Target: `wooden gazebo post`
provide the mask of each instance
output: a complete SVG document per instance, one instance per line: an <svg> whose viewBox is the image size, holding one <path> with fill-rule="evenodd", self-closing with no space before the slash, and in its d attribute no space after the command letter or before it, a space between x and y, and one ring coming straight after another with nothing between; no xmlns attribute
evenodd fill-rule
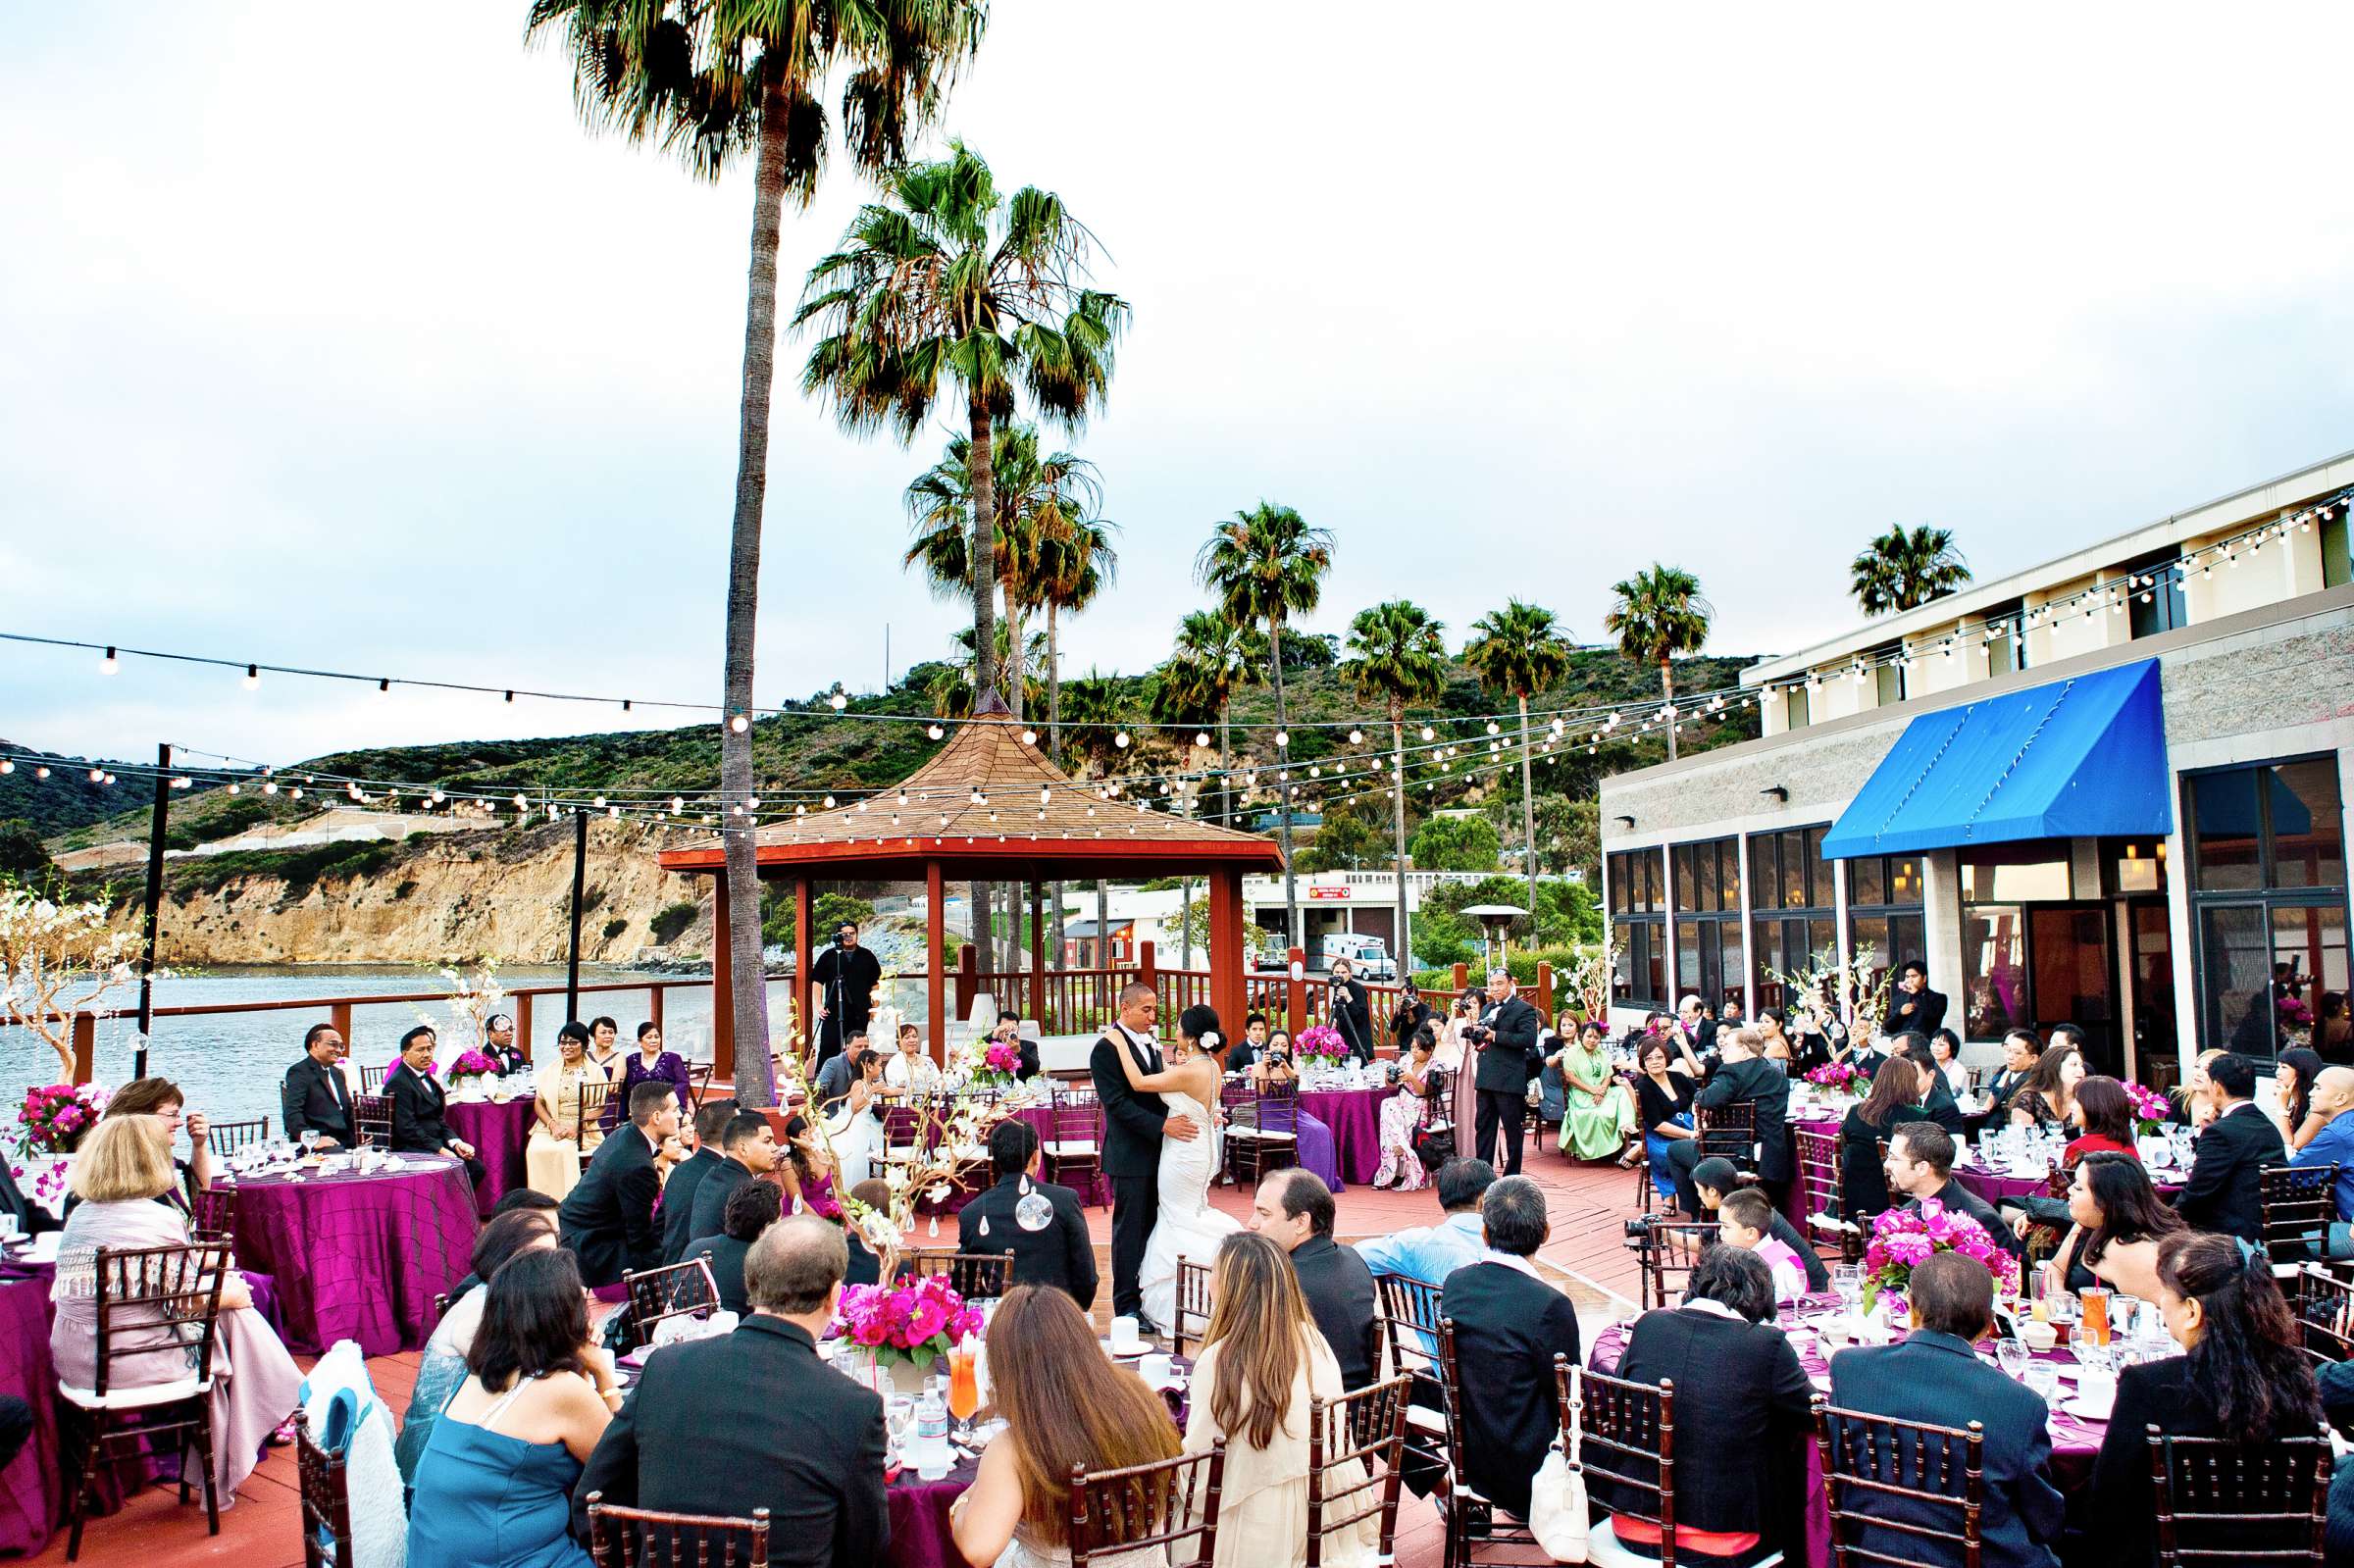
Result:
<svg viewBox="0 0 2354 1568"><path fill-rule="evenodd" d="M924 861L926 895L927 1001L929 1049L936 1063L946 1067L945 949L945 911L943 906L945 886L941 864L936 857Z"/></svg>

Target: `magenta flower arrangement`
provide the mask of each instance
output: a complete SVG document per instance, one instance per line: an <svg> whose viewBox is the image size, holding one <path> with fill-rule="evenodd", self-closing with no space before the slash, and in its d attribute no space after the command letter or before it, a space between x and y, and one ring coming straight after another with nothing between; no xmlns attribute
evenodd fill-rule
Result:
<svg viewBox="0 0 2354 1568"><path fill-rule="evenodd" d="M2155 1136L2171 1118L2172 1105L2167 1095L2136 1083L2127 1083L2123 1086L2129 1099L2138 1134L2142 1136Z"/></svg>
<svg viewBox="0 0 2354 1568"><path fill-rule="evenodd" d="M2300 998L2293 995L2283 995L2277 1003L2277 1011L2282 1023L2290 1028L2309 1028L2315 1019L2310 1006Z"/></svg>
<svg viewBox="0 0 2354 1568"><path fill-rule="evenodd" d="M975 1081L986 1083L1002 1083L1011 1081L1019 1072L1021 1061L1019 1044L1017 1040L990 1039L986 1043L971 1075Z"/></svg>
<svg viewBox="0 0 2354 1568"><path fill-rule="evenodd" d="M482 1051L475 1049L468 1049L459 1055L451 1066L449 1075L454 1079L473 1076L497 1076L500 1070L497 1063Z"/></svg>
<svg viewBox="0 0 2354 1568"><path fill-rule="evenodd" d="M1295 1037L1294 1045L1295 1052L1300 1058L1337 1062L1345 1058L1348 1053L1346 1043L1338 1031L1329 1025L1317 1024L1304 1029Z"/></svg>
<svg viewBox="0 0 2354 1568"><path fill-rule="evenodd" d="M25 1155L73 1153L88 1130L96 1125L106 1103L107 1091L91 1085L53 1085L28 1087L19 1113L19 1147Z"/></svg>
<svg viewBox="0 0 2354 1568"><path fill-rule="evenodd" d="M983 1332L983 1314L968 1305L943 1275L933 1275L909 1285L849 1287L844 1290L833 1329L871 1352L879 1362L904 1361L928 1370L932 1361L967 1336Z"/></svg>
<svg viewBox="0 0 2354 1568"><path fill-rule="evenodd" d="M1864 1091L1858 1087L1865 1082L1865 1075L1849 1062L1833 1062L1814 1068L1804 1075L1807 1082L1826 1089L1843 1093L1855 1093Z"/></svg>
<svg viewBox="0 0 2354 1568"><path fill-rule="evenodd" d="M1976 1221L1932 1200L1924 1200L1918 1211L1908 1208L1887 1210L1875 1219L1865 1256L1864 1304L1868 1311L1881 1291L1901 1291L1908 1288L1913 1269L1938 1252L1955 1252L1977 1259L1989 1269L1999 1289L2017 1283L2016 1264Z"/></svg>

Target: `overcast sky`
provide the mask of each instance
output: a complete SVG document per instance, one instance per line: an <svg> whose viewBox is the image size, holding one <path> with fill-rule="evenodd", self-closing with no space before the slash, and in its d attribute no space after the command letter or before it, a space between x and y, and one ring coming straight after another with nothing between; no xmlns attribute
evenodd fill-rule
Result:
<svg viewBox="0 0 2354 1568"><path fill-rule="evenodd" d="M1901 8L1239 3L1175 9L1093 0L996 0L988 41L945 118L1011 184L1053 187L1104 242L1100 279L1135 305L1106 414L1072 443L1100 465L1121 547L1120 585L1068 632L1066 669L1140 670L1164 655L1210 522L1266 496L1338 534L1319 631L1380 597L1413 595L1459 632L1510 591L1538 598L1594 640L1612 582L1658 558L1696 569L1717 609L1714 652L1785 651L1852 622L1843 563L1889 523L1945 525L1986 577L2354 446L2354 208L2341 91L2305 69L2354 46L2347 8L2043 7L1959 13ZM520 2L80 4L10 10L0 79L0 629L365 672L712 699L718 683L750 196L748 172L713 184L578 123L561 53L523 47ZM781 349L758 652L762 701L880 683L887 622L896 667L936 654L965 616L900 570L902 485L942 444L848 439L793 388L805 341ZM618 712L370 690L128 664L0 645L0 736L68 750L135 756L159 739L275 762L352 745L615 727ZM791 295L865 191L844 173L784 231L781 285Z"/></svg>

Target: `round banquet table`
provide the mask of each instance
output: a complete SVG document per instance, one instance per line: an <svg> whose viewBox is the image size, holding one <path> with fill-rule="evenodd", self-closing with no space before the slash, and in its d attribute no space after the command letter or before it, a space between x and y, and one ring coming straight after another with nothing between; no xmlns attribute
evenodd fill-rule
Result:
<svg viewBox="0 0 2354 1568"><path fill-rule="evenodd" d="M287 1348L296 1353L321 1353L340 1340L354 1340L368 1357L422 1348L434 1323L433 1301L466 1273L479 1225L474 1194L462 1165L452 1157L410 1154L396 1156L400 1169L370 1174L245 1175L236 1179L235 1251L239 1261L273 1276Z"/></svg>
<svg viewBox="0 0 2354 1568"><path fill-rule="evenodd" d="M51 1268L11 1264L0 1278L0 1391L25 1399L32 1409L33 1435L25 1448L0 1474L0 1556L26 1556L40 1552L47 1544L61 1515L60 1456L55 1411L56 1381L49 1349Z"/></svg>
<svg viewBox="0 0 2354 1568"><path fill-rule="evenodd" d="M2003 1199L2048 1195L2045 1175L2020 1174L1989 1169L1978 1164L1978 1151L1973 1147L1966 1160L1958 1160L1952 1175L1961 1186L1992 1204ZM2160 1196L2170 1198L2182 1187L2181 1174L2170 1169L2164 1174L2152 1173L2152 1186Z"/></svg>
<svg viewBox="0 0 2354 1568"><path fill-rule="evenodd" d="M2052 1442L2051 1480L2074 1504L2080 1502L2106 1431L2107 1422L2086 1419L2060 1408L2051 1412L2046 1426ZM1808 1325L1819 1316L1839 1310L1836 1296L1816 1294L1782 1305L1779 1323L1792 1337L1801 1364L1816 1389L1827 1397L1830 1385L1829 1357ZM1829 1568L1832 1560L1828 1504L1822 1479L1819 1449L1811 1431L1793 1437L1793 1442L1803 1442L1809 1491L1805 1518L1808 1568ZM1611 1325L1598 1334L1587 1363L1590 1371L1613 1374L1624 1351L1632 1324L1623 1322ZM2058 1368L2064 1380L2062 1398L2070 1397L2076 1363L2073 1351L2063 1346L2033 1357ZM1990 1352L1981 1351L1980 1360L1993 1365Z"/></svg>
<svg viewBox="0 0 2354 1568"><path fill-rule="evenodd" d="M450 1102L445 1106L445 1121L452 1134L474 1146L487 1173L476 1195L479 1215L486 1219L503 1194L527 1185L526 1146L535 1122L534 1098L528 1094L500 1103L491 1101Z"/></svg>
<svg viewBox="0 0 2354 1568"><path fill-rule="evenodd" d="M1336 1089L1303 1089L1298 1097L1301 1108L1318 1119L1331 1131L1339 1175L1347 1182L1369 1183L1380 1169L1380 1105L1394 1090L1388 1087Z"/></svg>

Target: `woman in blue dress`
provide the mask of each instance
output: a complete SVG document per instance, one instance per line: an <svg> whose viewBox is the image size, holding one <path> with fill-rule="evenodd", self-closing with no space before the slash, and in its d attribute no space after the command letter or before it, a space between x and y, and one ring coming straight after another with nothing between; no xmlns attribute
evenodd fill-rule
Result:
<svg viewBox="0 0 2354 1568"><path fill-rule="evenodd" d="M487 1562L510 1568L588 1568L590 1558L569 1539L570 1491L620 1401L607 1359L592 1343L579 1268L568 1250L534 1250L513 1256L489 1281L482 1321L467 1356L468 1376L437 1418L414 1478L407 1555L411 1568L468 1568Z"/></svg>

